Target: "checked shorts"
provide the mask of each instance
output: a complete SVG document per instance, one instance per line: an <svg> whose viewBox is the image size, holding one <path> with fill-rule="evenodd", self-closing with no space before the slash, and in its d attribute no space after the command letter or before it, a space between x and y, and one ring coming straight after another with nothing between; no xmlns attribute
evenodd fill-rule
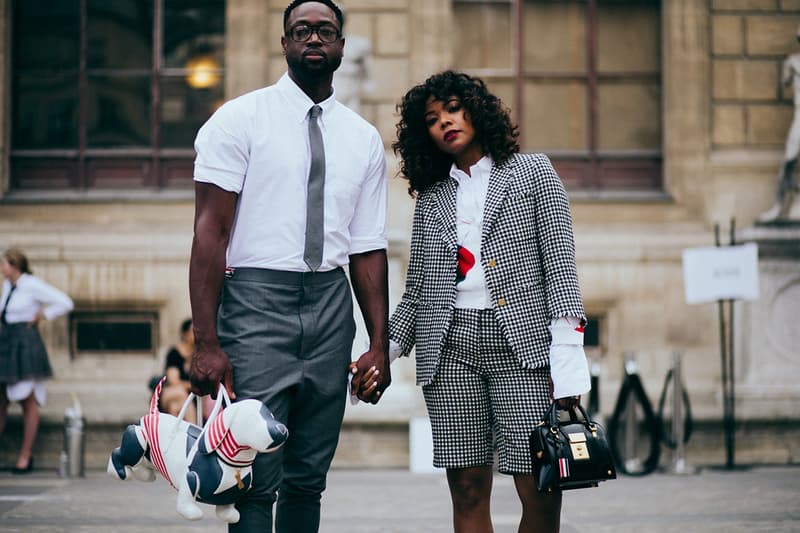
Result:
<svg viewBox="0 0 800 533"><path fill-rule="evenodd" d="M422 387L432 427L434 466L449 469L492 465L495 447L497 451L499 472L507 474L532 474L529 440L531 432L551 403L549 391L549 368L525 369L511 350L492 309L455 309L433 382Z"/></svg>

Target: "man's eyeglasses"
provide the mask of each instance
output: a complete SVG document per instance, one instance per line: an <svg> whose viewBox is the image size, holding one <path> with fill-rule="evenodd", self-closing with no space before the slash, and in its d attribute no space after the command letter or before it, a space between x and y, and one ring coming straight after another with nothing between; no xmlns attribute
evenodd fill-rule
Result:
<svg viewBox="0 0 800 533"><path fill-rule="evenodd" d="M317 34L320 40L324 43L332 43L338 40L341 35L339 31L335 26L327 25L314 26L303 24L299 24L288 30L287 35L289 37L294 41L299 42L304 42L309 40L314 32Z"/></svg>

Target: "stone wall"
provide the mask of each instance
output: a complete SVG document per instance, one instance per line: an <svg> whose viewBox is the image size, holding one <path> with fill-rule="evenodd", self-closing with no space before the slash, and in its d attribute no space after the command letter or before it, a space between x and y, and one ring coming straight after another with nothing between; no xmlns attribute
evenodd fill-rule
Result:
<svg viewBox="0 0 800 533"><path fill-rule="evenodd" d="M69 204L33 205L3 205L0 209L0 249L19 245L28 255L34 274L69 294L79 309L107 309L128 310L143 308L156 310L159 315L154 354L81 354L73 357L70 352L67 317L42 324L42 334L48 349L55 376L48 384L48 401L42 412L46 419L61 420L66 405L71 405L73 393L78 396L88 421L132 421L143 413L148 401L147 378L163 369L163 357L167 347L177 342L180 323L190 312L188 297L188 256L191 244L192 206L188 202L158 203L150 205L103 202L78 206Z"/></svg>
<svg viewBox="0 0 800 533"><path fill-rule="evenodd" d="M792 87L781 84L782 63L786 56L800 51L796 36L800 23L800 2L784 0L714 0L711 4L711 45L710 49L712 89L711 94L712 151L710 159L713 177L710 181L708 208L714 219L722 221L735 216L746 224L770 205L775 193L785 140L793 114Z"/></svg>
<svg viewBox="0 0 800 533"><path fill-rule="evenodd" d="M796 36L800 23L800 6L797 2L731 1L718 0L713 2L712 13L713 141L714 147L747 147L782 148L791 119L792 90L781 83L781 64L786 55L800 51Z"/></svg>
<svg viewBox="0 0 800 533"><path fill-rule="evenodd" d="M572 192L579 274L588 312L601 318L602 346L596 351L602 359L601 409L612 410L625 352L636 353L649 395L656 400L673 351L683 351L686 380L697 418L714 421L721 416L718 334L715 305L689 306L683 302L682 249L713 244L712 224L736 217L738 227L746 227L771 204L785 136L792 113L791 92L779 84L780 63L788 53L800 50L794 36L800 21L800 0L663 0L661 27L664 190L651 196L590 197ZM147 404L146 378L159 369L164 351L175 339L179 323L189 312L187 272L193 213L192 201L118 194L115 201L83 198L76 202L0 199L0 248L18 244L28 252L36 273L69 293L80 306L108 305L117 302L144 303L159 310L159 351L154 357L114 356L69 357L66 319L46 324L43 329L56 372L44 416L51 424L60 420L73 392L79 394L90 422L114 424L139 417ZM454 46L453 7L449 0L346 0L347 31L372 40L377 88L364 100L363 115L377 126L388 148L394 137L396 102L409 86L454 63ZM229 98L274 82L286 69L279 42L285 0L227 0L226 94ZM425 416L424 404L414 382L413 360L402 360L393 366L394 384L379 405L347 407L347 420L362 446L361 432L393 436L411 416ZM396 305L403 288L413 203L402 180L391 178L388 232L390 243L390 309ZM797 405L795 388L776 396L763 395L760 384L739 373L754 403L737 405L741 417L769 419L768 405ZM0 0L0 54L0 101L10 84L7 73L8 1ZM739 372L759 367L758 354L748 353ZM8 127L0 129L0 154L8 150ZM395 175L398 163L387 149L390 177ZM366 338L361 328L354 352L362 348ZM0 115L6 122L10 109L5 103ZM746 338L737 340L737 346L751 346ZM2 157L0 169L7 169L8 157Z"/></svg>

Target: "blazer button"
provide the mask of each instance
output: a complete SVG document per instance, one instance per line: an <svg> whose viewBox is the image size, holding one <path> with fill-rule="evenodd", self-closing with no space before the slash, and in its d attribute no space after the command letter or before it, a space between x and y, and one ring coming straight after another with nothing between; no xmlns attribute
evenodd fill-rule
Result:
<svg viewBox="0 0 800 533"><path fill-rule="evenodd" d="M497 263L494 259L490 259L488 262L488 266L491 268L492 268L496 267Z"/></svg>
<svg viewBox="0 0 800 533"><path fill-rule="evenodd" d="M502 307L506 305L506 300L503 298L499 298L501 299L498 299L497 303L499 307Z"/></svg>

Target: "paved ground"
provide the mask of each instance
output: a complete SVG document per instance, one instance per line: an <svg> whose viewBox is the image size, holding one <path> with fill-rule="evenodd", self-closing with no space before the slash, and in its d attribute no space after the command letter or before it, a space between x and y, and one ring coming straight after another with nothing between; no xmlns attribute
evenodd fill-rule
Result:
<svg viewBox="0 0 800 533"><path fill-rule="evenodd" d="M562 533L597 533L784 532L800 532L800 467L759 467L733 471L706 469L697 475L687 476L656 474L640 478L622 477L593 489L574 491L565 494ZM89 472L84 479L61 479L51 472L40 471L26 476L14 476L7 472L0 472L0 532L104 532L224 532L224 528L214 515L211 507L203 506L207 516L199 522L185 522L174 510L175 494L162 479L148 485L137 481L122 483L99 471ZM329 488L323 499L322 533L436 533L450 531L450 508L445 479L441 474L413 474L398 470L334 470L330 475ZM506 476L496 476L493 498L493 515L496 533L515 533L519 510L512 482Z"/></svg>

